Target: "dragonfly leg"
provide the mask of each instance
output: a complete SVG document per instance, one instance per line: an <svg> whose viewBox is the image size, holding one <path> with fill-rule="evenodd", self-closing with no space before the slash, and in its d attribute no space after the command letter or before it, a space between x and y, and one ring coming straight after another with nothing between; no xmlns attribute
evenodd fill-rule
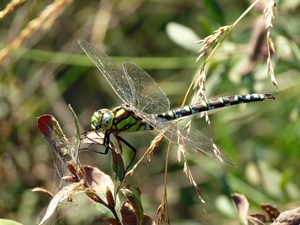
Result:
<svg viewBox="0 0 300 225"><path fill-rule="evenodd" d="M93 138L85 137L91 141L93 142L91 143L86 147L82 148L81 148L77 151L86 150L92 152L94 152L100 154L105 154L105 156L108 152L110 147L109 148L110 138L110 134L107 130L106 132L103 140L103 143L101 143L92 139ZM90 147L94 145L103 145L105 147L105 151L103 152L92 149Z"/></svg>
<svg viewBox="0 0 300 225"><path fill-rule="evenodd" d="M105 152L102 154L107 154L109 149L110 137L110 133L108 129L105 133L104 140L103 139L103 144L105 147Z"/></svg>
<svg viewBox="0 0 300 225"><path fill-rule="evenodd" d="M121 143L119 143L119 141L123 142L126 145L134 152L134 154L130 162L126 168L125 171L125 175L126 173L133 162L134 158L135 160L136 154L137 152L135 148L124 139L116 134L115 135L115 136L118 141L121 152L122 150Z"/></svg>

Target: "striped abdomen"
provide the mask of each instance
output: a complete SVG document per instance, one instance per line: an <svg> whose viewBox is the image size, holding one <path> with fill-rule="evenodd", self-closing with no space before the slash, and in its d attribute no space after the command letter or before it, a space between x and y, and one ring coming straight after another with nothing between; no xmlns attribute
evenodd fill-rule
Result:
<svg viewBox="0 0 300 225"><path fill-rule="evenodd" d="M275 99L275 97L271 94L259 94L253 93L255 94L238 95L215 98L207 101L202 101L196 104L188 106L185 106L181 108L173 110L171 110L168 112L155 115L158 117L164 118L168 120L174 120L183 117L191 115L197 113L214 109L243 103L248 103L253 102L262 101L266 99Z"/></svg>

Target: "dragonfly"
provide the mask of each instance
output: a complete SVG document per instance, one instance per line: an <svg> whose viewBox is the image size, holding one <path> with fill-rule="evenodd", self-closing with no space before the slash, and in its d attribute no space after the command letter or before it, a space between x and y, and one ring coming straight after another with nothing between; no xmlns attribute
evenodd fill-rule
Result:
<svg viewBox="0 0 300 225"><path fill-rule="evenodd" d="M103 145L106 147L104 152L98 152L106 155L109 149L110 135L114 136L118 142L121 150L121 141L135 153L128 167L130 166L136 154L136 149L119 135L124 132L130 132L156 130L164 135L168 140L191 153L202 152L224 163L235 166L235 164L225 151L219 147L210 139L198 130L192 128L187 130L172 121L183 117L190 116L194 114L222 107L245 103L261 101L268 99L276 99L272 94L256 94L236 95L216 98L206 101L200 101L199 103L185 106L181 108L170 110L170 102L168 98L151 76L141 68L131 61L127 61L123 62L122 66L118 64L112 59L89 43L83 40L79 40L78 43L86 54L93 62L101 72L115 92L124 103L124 104L113 109L100 109L94 112L91 119L91 129L104 135Z"/></svg>

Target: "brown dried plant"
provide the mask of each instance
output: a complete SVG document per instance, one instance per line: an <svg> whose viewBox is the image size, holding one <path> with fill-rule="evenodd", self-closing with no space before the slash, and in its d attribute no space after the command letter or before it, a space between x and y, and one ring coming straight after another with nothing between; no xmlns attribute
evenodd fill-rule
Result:
<svg viewBox="0 0 300 225"><path fill-rule="evenodd" d="M7 57L10 52L17 48L28 38L33 35L36 31L40 30L43 32L45 32L50 29L56 19L63 13L66 8L72 1L73 0L57 0L52 3L52 4L48 6L42 11L38 17L29 22L29 23L21 32L17 38L0 51L0 62L1 64L6 57Z"/></svg>
<svg viewBox="0 0 300 225"><path fill-rule="evenodd" d="M8 4L7 4L4 10L0 11L0 20L7 16L7 15L13 11L19 6L25 2L25 0L13 0Z"/></svg>
<svg viewBox="0 0 300 225"><path fill-rule="evenodd" d="M271 61L271 52L275 53L275 47L271 37L271 29L273 26L272 21L273 21L275 16L276 4L275 0L270 0L268 4L266 6L264 10L265 24L267 31L267 42L268 56L267 60L268 72L270 74L271 80L274 86L277 88L277 82L275 76L273 67Z"/></svg>

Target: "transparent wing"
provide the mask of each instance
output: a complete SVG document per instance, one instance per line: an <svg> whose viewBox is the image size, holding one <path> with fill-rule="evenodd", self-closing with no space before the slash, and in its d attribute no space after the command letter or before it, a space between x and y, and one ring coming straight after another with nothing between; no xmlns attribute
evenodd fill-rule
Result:
<svg viewBox="0 0 300 225"><path fill-rule="evenodd" d="M124 72L131 78L132 82L131 82L134 86L135 92L132 94L135 100L134 107L140 111L149 114L156 114L166 112L170 110L170 104L169 100L165 94L151 76L146 72L134 63L130 61L124 61L123 66Z"/></svg>
<svg viewBox="0 0 300 225"><path fill-rule="evenodd" d="M97 49L91 44L83 40L79 40L78 42L81 47L87 55L89 57L102 73L115 92L120 98L125 103L134 104L134 98L132 93L136 90L132 90L133 84L130 84L131 80L124 72L121 66L104 53Z"/></svg>
<svg viewBox="0 0 300 225"><path fill-rule="evenodd" d="M64 164L68 161L70 161L73 159L71 153L72 149L72 145L71 145L60 127L60 126L57 120L51 115L46 114L37 118L37 125L40 131L51 146L54 150L55 153L62 164Z"/></svg>
<svg viewBox="0 0 300 225"><path fill-rule="evenodd" d="M153 80L151 76L142 69L132 62L127 61L123 63L123 68L108 56L99 50L89 43L83 40L78 40L81 47L88 56L94 63L102 73L118 96L122 99L124 103L128 103L135 108L141 111L146 113L153 114L165 112L170 109L170 104L168 99L164 92L160 89L157 83Z"/></svg>
<svg viewBox="0 0 300 225"><path fill-rule="evenodd" d="M201 132L197 130L192 128L188 131L175 124L170 121L160 118L153 119L153 115L147 115L138 113L140 112L135 112L142 118L150 124L157 130L162 133L169 140L174 144L178 145L188 152L193 153L200 151L218 160L227 164L235 166L235 164L227 154L227 153L220 148L216 145Z"/></svg>
<svg viewBox="0 0 300 225"><path fill-rule="evenodd" d="M122 99L124 103L128 103L132 106L135 113L139 116L144 119L156 129L160 132L164 132L164 136L172 142L183 147L183 148L192 152L200 151L213 157L220 161L231 165L235 165L234 163L226 153L218 147L209 139L199 131L192 129L188 132L171 122L164 119L153 119L153 116L148 114L156 114L169 111L170 105L169 101L164 92L159 87L149 74L132 62L128 61L123 63L123 68L105 54L103 53L87 42L79 39L79 44L85 52L103 74L118 96Z"/></svg>
<svg viewBox="0 0 300 225"><path fill-rule="evenodd" d="M61 188L66 184L60 178L68 174L68 170L66 166L67 162L72 161L75 165L77 162L77 149L75 152L74 146L68 140L62 130L57 120L51 115L46 114L37 118L37 125L40 131L44 137L53 149L57 157L54 157L54 165L56 169L58 177L56 177L57 182Z"/></svg>

